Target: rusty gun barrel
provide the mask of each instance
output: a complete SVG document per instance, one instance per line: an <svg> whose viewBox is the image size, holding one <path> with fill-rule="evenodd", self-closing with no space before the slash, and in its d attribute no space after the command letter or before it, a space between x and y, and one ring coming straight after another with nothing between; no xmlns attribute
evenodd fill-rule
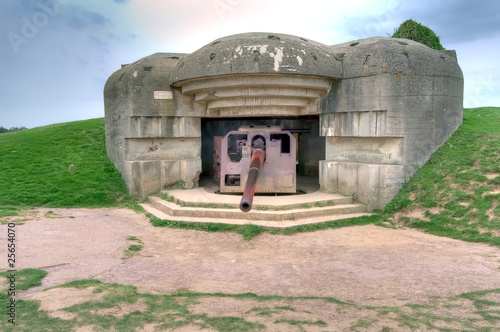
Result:
<svg viewBox="0 0 500 332"><path fill-rule="evenodd" d="M252 207L253 198L256 190L257 181L263 164L265 159L265 150L258 148L253 150L252 157L249 168L247 181L245 187L242 198L240 202L240 207L241 211L245 212L249 212Z"/></svg>

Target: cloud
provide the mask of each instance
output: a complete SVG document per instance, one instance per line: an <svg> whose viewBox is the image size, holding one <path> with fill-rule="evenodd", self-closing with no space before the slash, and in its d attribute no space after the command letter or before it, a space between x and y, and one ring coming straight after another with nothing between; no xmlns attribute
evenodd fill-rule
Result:
<svg viewBox="0 0 500 332"><path fill-rule="evenodd" d="M401 0L397 1L391 1L385 2L375 10L365 11L360 11L350 15L349 16L345 23L345 28L346 36L350 36L350 39L359 39L377 36L388 37L386 36L391 35L400 24L407 19L405 14L406 8L409 4L409 0Z"/></svg>
<svg viewBox="0 0 500 332"><path fill-rule="evenodd" d="M54 5L57 0L21 1L0 4L0 63L2 74L0 81L0 99L2 103L0 110L0 125L33 127L39 125L103 116L102 89L105 81L124 59L120 54L125 53L135 59L140 56L134 51L126 50L138 41L132 29L122 23L121 10L115 7L126 8L112 3L106 3L90 0L84 4L75 5L70 1L63 1L68 4ZM6 36L11 32L25 39L17 48L17 53ZM29 36L23 35L23 25L27 21L37 29L30 32ZM33 20L34 15L42 16L44 12L48 20L41 25ZM52 11L46 12L39 4L51 5Z"/></svg>
<svg viewBox="0 0 500 332"><path fill-rule="evenodd" d="M94 11L90 11L78 6L71 6L66 12L64 16L66 25L71 28L77 29L79 30L97 28L102 28L111 25L111 20L103 15L99 13Z"/></svg>
<svg viewBox="0 0 500 332"><path fill-rule="evenodd" d="M359 16L361 12L375 12L384 11L392 6L391 1L353 0L342 2L326 0L316 0L313 5L299 4L287 1L247 0L199 0L168 2L161 2L154 0L133 1L128 7L128 14L127 21L134 26L138 35L142 38L174 47L165 51L182 52L193 52L198 48L220 37L245 32L271 32L292 34L327 44L341 43L350 39L351 35L344 33L347 27L346 17Z"/></svg>
<svg viewBox="0 0 500 332"><path fill-rule="evenodd" d="M363 11L361 15L349 17L347 32L357 38L364 38L374 36L384 36L391 35L405 20L412 19L430 28L439 36L444 47L458 42L465 43L483 38L488 38L500 34L500 2L496 1L482 0L473 1L465 0L445 0L441 1L427 0L415 1L401 0L387 3L386 9L371 12Z"/></svg>
<svg viewBox="0 0 500 332"><path fill-rule="evenodd" d="M500 34L500 2L487 0L477 0L473 1L465 0L447 0L441 1L427 0L423 0L418 2L414 2L405 8L404 13L407 19L411 18L431 28L440 38L444 47L449 43L468 42L483 38L488 38Z"/></svg>

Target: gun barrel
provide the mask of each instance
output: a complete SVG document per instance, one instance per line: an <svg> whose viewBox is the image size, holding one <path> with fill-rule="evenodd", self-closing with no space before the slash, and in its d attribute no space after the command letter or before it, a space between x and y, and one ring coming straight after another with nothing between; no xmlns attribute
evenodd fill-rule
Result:
<svg viewBox="0 0 500 332"><path fill-rule="evenodd" d="M249 212L252 208L253 198L256 190L256 186L257 182L265 157L265 150L257 148L253 152L248 174L247 182L246 183L242 198L240 202L240 210L244 212Z"/></svg>

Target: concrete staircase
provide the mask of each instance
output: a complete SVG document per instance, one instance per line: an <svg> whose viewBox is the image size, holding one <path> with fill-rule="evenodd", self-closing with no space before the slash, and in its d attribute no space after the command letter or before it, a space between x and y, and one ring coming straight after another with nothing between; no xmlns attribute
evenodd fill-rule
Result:
<svg viewBox="0 0 500 332"><path fill-rule="evenodd" d="M160 196L150 196L148 203L141 204L148 212L161 219L165 219L192 222L204 222L236 224L252 224L273 227L285 227L350 218L368 215L365 205L352 202L352 198L336 194L323 193L318 191L301 195L255 196L252 210L246 213L239 210L240 195L224 195L207 192L203 187L189 190L173 190L165 192Z"/></svg>

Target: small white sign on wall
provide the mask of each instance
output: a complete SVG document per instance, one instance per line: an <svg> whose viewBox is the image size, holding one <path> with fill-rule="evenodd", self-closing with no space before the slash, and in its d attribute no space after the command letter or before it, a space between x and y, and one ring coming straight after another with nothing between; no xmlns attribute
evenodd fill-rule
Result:
<svg viewBox="0 0 500 332"><path fill-rule="evenodd" d="M173 99L173 96L172 91L154 91L154 99Z"/></svg>

